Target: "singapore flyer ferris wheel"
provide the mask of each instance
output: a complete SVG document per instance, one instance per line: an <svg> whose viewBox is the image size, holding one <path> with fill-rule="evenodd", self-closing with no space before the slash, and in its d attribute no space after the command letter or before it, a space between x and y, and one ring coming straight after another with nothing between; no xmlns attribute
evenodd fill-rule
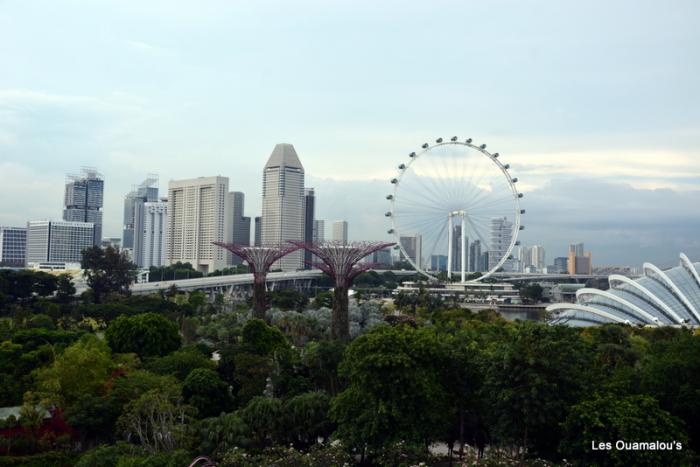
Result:
<svg viewBox="0 0 700 467"><path fill-rule="evenodd" d="M446 274L448 281L457 276L463 283L471 275L478 282L497 272L511 268L513 248L518 244L517 235L524 228L520 218L525 212L519 204L523 194L515 187L518 180L509 174L510 165L502 162L498 154L487 151L486 144L476 145L471 138L461 141L455 136L448 141L438 138L433 145L426 143L418 151L410 153L407 161L398 165L398 175L392 179L393 192L387 196L390 206L386 214L392 223L388 233L395 237L402 259L408 261L419 273L436 280Z"/></svg>

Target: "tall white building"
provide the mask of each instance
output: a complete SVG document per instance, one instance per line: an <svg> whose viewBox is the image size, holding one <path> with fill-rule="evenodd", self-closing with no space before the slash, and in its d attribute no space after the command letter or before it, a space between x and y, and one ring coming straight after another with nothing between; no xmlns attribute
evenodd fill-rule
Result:
<svg viewBox="0 0 700 467"><path fill-rule="evenodd" d="M507 252L509 246L512 240L512 234L513 224L506 217L500 218L492 218L490 226L489 265L489 270L494 268L501 259ZM506 260L502 267L506 271L512 271L512 260Z"/></svg>
<svg viewBox="0 0 700 467"><path fill-rule="evenodd" d="M168 190L166 264L172 264L178 262L190 262L195 269L204 273L209 273L226 267L227 259L226 250L212 244L216 241L229 242L231 238L230 217L227 200L229 181L227 177L215 176L173 181L170 181Z"/></svg>
<svg viewBox="0 0 700 467"><path fill-rule="evenodd" d="M348 222L343 220L338 220L333 222L332 227L332 236L331 240L344 243L347 243L348 239Z"/></svg>
<svg viewBox="0 0 700 467"><path fill-rule="evenodd" d="M165 265L166 249L167 220L168 218L167 212L168 204L167 200L156 202L149 202L143 203L142 229L139 235L142 239L135 244L134 257L141 261L137 264L142 268L159 267Z"/></svg>
<svg viewBox="0 0 700 467"><path fill-rule="evenodd" d="M83 250L93 246L95 228L94 223L58 221L29 221L27 227L26 263L31 266L49 262L54 263L80 263Z"/></svg>
<svg viewBox="0 0 700 467"><path fill-rule="evenodd" d="M545 250L543 246L537 245L531 246L531 264L536 268L538 272L542 272L546 265Z"/></svg>
<svg viewBox="0 0 700 467"><path fill-rule="evenodd" d="M262 229L261 241L263 245L272 245L282 243L289 240L304 241L305 214L304 183L304 169L292 144L277 144L264 168L263 174ZM286 256L272 266L272 269L280 269L284 271L292 271L303 268L303 251L297 251Z"/></svg>

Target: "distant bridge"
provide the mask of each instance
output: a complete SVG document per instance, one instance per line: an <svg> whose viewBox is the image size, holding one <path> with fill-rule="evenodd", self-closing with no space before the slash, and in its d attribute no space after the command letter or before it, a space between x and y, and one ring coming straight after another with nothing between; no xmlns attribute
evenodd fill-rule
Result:
<svg viewBox="0 0 700 467"><path fill-rule="evenodd" d="M253 273L229 275L152 282L136 283L131 286L131 293L140 295L156 293L167 290L174 286L181 291L188 291L201 290L213 294L220 293L230 295L245 295L253 290ZM272 272L267 275L267 284L268 290L291 288L302 290L311 288L313 281L323 276L323 272L317 269L288 272ZM416 275L415 271L391 270L397 277ZM381 275L387 270L375 270Z"/></svg>

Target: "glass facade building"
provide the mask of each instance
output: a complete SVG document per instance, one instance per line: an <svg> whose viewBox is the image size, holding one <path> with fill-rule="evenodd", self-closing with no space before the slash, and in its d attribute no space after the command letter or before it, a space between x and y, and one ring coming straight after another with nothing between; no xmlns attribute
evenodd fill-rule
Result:
<svg viewBox="0 0 700 467"><path fill-rule="evenodd" d="M0 226L0 266L21 267L25 266L26 248L26 243L27 229L20 227L4 227Z"/></svg>

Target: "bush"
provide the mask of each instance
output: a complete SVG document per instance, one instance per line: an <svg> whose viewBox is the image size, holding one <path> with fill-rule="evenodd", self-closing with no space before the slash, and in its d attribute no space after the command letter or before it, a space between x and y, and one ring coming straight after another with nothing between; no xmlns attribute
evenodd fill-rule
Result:
<svg viewBox="0 0 700 467"><path fill-rule="evenodd" d="M131 317L121 316L110 325L105 334L108 344L115 353L136 353L141 357L164 356L180 347L181 341L177 325L163 316L153 313L146 313Z"/></svg>

